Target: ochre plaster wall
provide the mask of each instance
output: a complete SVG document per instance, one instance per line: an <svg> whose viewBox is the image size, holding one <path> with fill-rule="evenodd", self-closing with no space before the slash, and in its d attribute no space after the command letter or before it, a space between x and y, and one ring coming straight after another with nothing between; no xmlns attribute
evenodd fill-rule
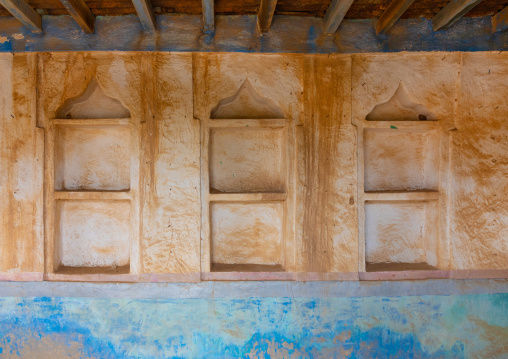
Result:
<svg viewBox="0 0 508 359"><path fill-rule="evenodd" d="M462 54L462 65L458 90L457 130L452 137L452 170L453 176L451 204L451 250L452 266L456 268L508 268L508 206L507 202L508 192L508 55L491 53L483 54Z"/></svg>
<svg viewBox="0 0 508 359"><path fill-rule="evenodd" d="M275 122L253 119L251 125L270 130L277 123L287 142L284 152L284 189L270 197L249 193L236 194L235 201L269 203L279 200L283 209L283 239L281 244L285 273L275 273L249 279L359 279L357 272L365 270L364 216L363 203L373 199L363 192L363 121L376 105L388 101L402 83L412 102L425 106L437 119L436 125L429 123L439 145L438 196L422 194L423 201L434 201L438 241L430 252L439 270L508 270L508 124L508 55L504 53L430 53L358 55L283 55L162 53L77 52L65 53L1 54L0 59L1 152L0 157L0 279L43 279L43 272L54 273L54 223L47 223L56 207L48 201L53 173L48 169L51 122L65 102L81 95L94 78L105 95L118 100L130 113L135 166L131 165L130 189L131 207L131 240L139 241L130 250L130 275L102 278L107 280L174 281L200 281L203 272L210 272L210 211L213 201L229 201L224 193L211 195L208 186L208 130L219 123L229 127L228 120L211 120L211 112L221 100L233 96L247 79L258 96L272 100L285 117ZM78 275L65 280L80 279Z"/></svg>
<svg viewBox="0 0 508 359"><path fill-rule="evenodd" d="M0 84L0 146L1 150L0 167L0 272L17 274L22 273L42 273L44 261L43 252L44 245L43 234L43 161L43 130L36 127L36 94L37 72L37 54L24 54L22 55L4 55L0 57L0 65L2 76Z"/></svg>

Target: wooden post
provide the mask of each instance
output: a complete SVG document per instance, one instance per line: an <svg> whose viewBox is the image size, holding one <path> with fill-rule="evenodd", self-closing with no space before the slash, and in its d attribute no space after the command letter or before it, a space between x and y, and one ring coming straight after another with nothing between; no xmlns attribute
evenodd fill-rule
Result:
<svg viewBox="0 0 508 359"><path fill-rule="evenodd" d="M376 23L375 28L378 35L386 32L392 27L415 0L393 0L379 18Z"/></svg>
<svg viewBox="0 0 508 359"><path fill-rule="evenodd" d="M95 18L87 5L84 0L59 0L62 4L83 30L84 32L89 33L94 33L94 26Z"/></svg>
<svg viewBox="0 0 508 359"><path fill-rule="evenodd" d="M332 0L332 1L327 11L323 20L323 33L335 33L347 12L352 4L353 0Z"/></svg>
<svg viewBox="0 0 508 359"><path fill-rule="evenodd" d="M41 15L34 10L25 0L0 0L0 4L2 5L16 18L26 27L31 31L37 33L42 32L42 20Z"/></svg>
<svg viewBox="0 0 508 359"><path fill-rule="evenodd" d="M214 0L202 0L203 25L203 31L206 33L215 31L214 30Z"/></svg>
<svg viewBox="0 0 508 359"><path fill-rule="evenodd" d="M278 0L261 0L260 8L258 15L258 25L260 32L264 33L269 31L271 26L272 21L276 6Z"/></svg>
<svg viewBox="0 0 508 359"><path fill-rule="evenodd" d="M132 1L144 30L149 31L156 30L156 22L152 7L151 0L132 0Z"/></svg>
<svg viewBox="0 0 508 359"><path fill-rule="evenodd" d="M493 32L500 32L508 29L508 6L501 11L494 16L493 16L492 20L493 28Z"/></svg>
<svg viewBox="0 0 508 359"><path fill-rule="evenodd" d="M478 4L482 0L452 0L442 9L434 16L432 20L433 24L433 30L437 31L443 28L449 27Z"/></svg>

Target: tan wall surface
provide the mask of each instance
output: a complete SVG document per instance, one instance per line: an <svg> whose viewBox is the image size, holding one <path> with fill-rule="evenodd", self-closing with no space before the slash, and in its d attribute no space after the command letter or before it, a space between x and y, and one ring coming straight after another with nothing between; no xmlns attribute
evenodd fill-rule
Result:
<svg viewBox="0 0 508 359"><path fill-rule="evenodd" d="M242 271L234 265L251 265L247 271L271 271L258 279L283 279L287 273L308 273L315 279L334 279L325 273L355 274L370 268L452 270L475 269L508 269L508 54L499 53L408 53L364 55L296 55L76 52L77 53L0 54L0 219L0 280L19 273L47 273L54 280L198 280L216 264L231 266L227 271ZM116 223L129 223L129 229L110 238L116 257L106 258L108 250L95 246L88 258L81 240L108 223L105 219L94 220L95 212L87 216L86 205L64 221L61 201L74 205L86 200L115 215ZM87 271L58 277L59 270L71 263L86 263ZM400 121L407 118L424 114L426 121ZM209 279L238 279L244 277L222 277L211 272ZM102 272L92 268L94 263L110 266ZM94 146L90 136L110 142ZM127 275L116 268L124 266L129 255ZM118 131L118 136L108 136L108 131ZM60 262L65 243L65 263ZM131 242L127 250L118 244Z"/></svg>
<svg viewBox="0 0 508 359"><path fill-rule="evenodd" d="M452 265L457 268L507 268L508 262L508 53L488 53L486 54L463 54L458 103L457 129L453 137L452 171L453 175L451 207L452 211L451 225L452 241Z"/></svg>
<svg viewBox="0 0 508 359"><path fill-rule="evenodd" d="M42 178L43 152L43 132L36 127L36 95L37 55L33 54L12 55L4 53L0 58L0 70L1 74L0 93L0 195L0 272L12 273L27 272L42 272L44 259L42 254L43 246Z"/></svg>

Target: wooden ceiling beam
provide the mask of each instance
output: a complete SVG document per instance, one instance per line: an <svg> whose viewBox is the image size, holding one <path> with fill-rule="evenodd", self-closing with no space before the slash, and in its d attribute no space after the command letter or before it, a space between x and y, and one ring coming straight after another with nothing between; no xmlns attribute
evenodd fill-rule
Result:
<svg viewBox="0 0 508 359"><path fill-rule="evenodd" d="M501 10L500 12L493 16L492 20L493 28L493 32L500 32L508 29L508 6Z"/></svg>
<svg viewBox="0 0 508 359"><path fill-rule="evenodd" d="M335 33L350 7L354 0L332 0L327 11L323 20L323 33Z"/></svg>
<svg viewBox="0 0 508 359"><path fill-rule="evenodd" d="M437 31L443 28L449 27L483 0L452 0L434 16L432 20L433 24L433 30Z"/></svg>
<svg viewBox="0 0 508 359"><path fill-rule="evenodd" d="M145 31L152 31L156 30L156 21L151 2L151 0L131 0L135 8L140 21Z"/></svg>
<svg viewBox="0 0 508 359"><path fill-rule="evenodd" d="M203 31L206 33L213 32L214 30L214 0L202 0L202 4L203 24Z"/></svg>
<svg viewBox="0 0 508 359"><path fill-rule="evenodd" d="M379 35L387 32L399 19L403 14L415 0L392 0L390 4L378 19L375 25L376 33Z"/></svg>
<svg viewBox="0 0 508 359"><path fill-rule="evenodd" d="M94 32L94 28L95 18L91 11L87 5L84 0L59 0L69 13L83 30L85 32L90 34Z"/></svg>
<svg viewBox="0 0 508 359"><path fill-rule="evenodd" d="M25 0L0 0L0 4L2 5L16 18L26 27L31 31L37 33L42 32L42 20L41 15L34 10Z"/></svg>
<svg viewBox="0 0 508 359"><path fill-rule="evenodd" d="M269 31L270 29L275 10L277 2L277 0L261 0L261 2L258 14L258 25L260 32L264 33Z"/></svg>

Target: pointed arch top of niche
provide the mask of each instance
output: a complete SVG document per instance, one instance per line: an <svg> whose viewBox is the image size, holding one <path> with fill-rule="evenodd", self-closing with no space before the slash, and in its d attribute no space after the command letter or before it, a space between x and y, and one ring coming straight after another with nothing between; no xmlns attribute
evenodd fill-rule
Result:
<svg viewBox="0 0 508 359"><path fill-rule="evenodd" d="M406 87L401 80L397 89L392 97L387 102L376 105L370 113L366 117L366 121L437 121L436 115L428 110L424 105L413 102L409 96Z"/></svg>
<svg viewBox="0 0 508 359"><path fill-rule="evenodd" d="M212 109L210 117L212 119L284 119L284 114L281 108L271 99L262 96L257 93L250 81L247 78L242 85L234 95L220 100L216 106Z"/></svg>
<svg viewBox="0 0 508 359"><path fill-rule="evenodd" d="M104 93L96 78L93 78L88 85L85 91L79 96L66 100L62 106L57 110L56 117L63 119L77 119L130 118L130 111L122 105L119 100L108 96Z"/></svg>

